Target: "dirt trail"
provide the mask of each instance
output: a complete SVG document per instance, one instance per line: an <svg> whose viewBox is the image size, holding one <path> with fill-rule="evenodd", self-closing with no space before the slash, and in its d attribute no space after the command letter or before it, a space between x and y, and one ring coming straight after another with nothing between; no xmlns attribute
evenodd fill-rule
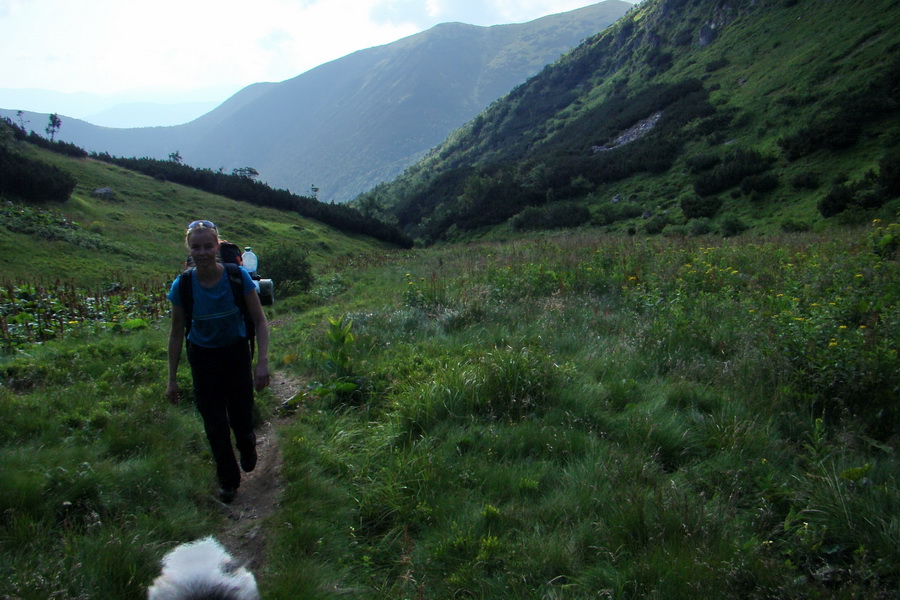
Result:
<svg viewBox="0 0 900 600"><path fill-rule="evenodd" d="M235 558L255 571L265 562L266 541L263 528L266 520L277 510L283 485L282 478L282 458L278 445L276 433L278 426L286 422L286 418L276 415L256 428L258 461L254 472L242 474L242 481L236 497L230 505L220 504L227 515L227 522L223 529L216 533L216 537ZM280 401L288 400L300 391L301 383L276 373L272 377L271 390Z"/></svg>

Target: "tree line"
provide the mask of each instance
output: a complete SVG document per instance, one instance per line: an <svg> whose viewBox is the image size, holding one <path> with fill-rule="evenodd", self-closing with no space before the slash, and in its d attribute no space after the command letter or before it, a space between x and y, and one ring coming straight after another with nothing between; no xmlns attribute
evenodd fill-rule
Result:
<svg viewBox="0 0 900 600"><path fill-rule="evenodd" d="M275 189L255 180L256 170L251 167L236 169L230 174L209 169L199 169L183 164L177 151L167 160L116 157L106 153L89 153L73 144L42 137L33 131L29 133L9 119L0 121L0 193L35 202L44 201L65 202L74 190L77 182L71 174L59 168L15 151L13 141L25 142L61 154L78 158L89 157L141 173L162 181L169 181L258 206L294 212L326 224L346 233L364 235L405 248L411 248L414 243L395 226L383 222L346 205L324 203L313 197L297 195L287 190ZM61 120L52 118L48 127L54 135L61 126Z"/></svg>

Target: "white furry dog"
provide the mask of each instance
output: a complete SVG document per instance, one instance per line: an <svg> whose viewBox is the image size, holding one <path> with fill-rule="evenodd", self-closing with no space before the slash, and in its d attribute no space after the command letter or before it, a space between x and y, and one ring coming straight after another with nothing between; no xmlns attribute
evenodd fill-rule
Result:
<svg viewBox="0 0 900 600"><path fill-rule="evenodd" d="M180 545L168 553L162 560L162 574L156 578L148 591L148 600L260 600L255 578L248 570L236 562L212 536L194 542Z"/></svg>

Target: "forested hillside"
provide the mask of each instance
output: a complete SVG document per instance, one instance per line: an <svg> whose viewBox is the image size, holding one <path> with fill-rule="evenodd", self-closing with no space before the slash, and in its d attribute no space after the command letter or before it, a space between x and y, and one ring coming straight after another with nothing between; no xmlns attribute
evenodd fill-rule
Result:
<svg viewBox="0 0 900 600"><path fill-rule="evenodd" d="M736 234L750 227L772 231L814 228L827 219L858 223L900 194L897 171L900 124L897 99L900 80L900 5L890 1L819 2L812 0L646 0L622 19L499 100L394 181L356 198L363 211L392 217L406 233L426 242L456 239L499 225L505 231L589 225L627 231Z"/></svg>

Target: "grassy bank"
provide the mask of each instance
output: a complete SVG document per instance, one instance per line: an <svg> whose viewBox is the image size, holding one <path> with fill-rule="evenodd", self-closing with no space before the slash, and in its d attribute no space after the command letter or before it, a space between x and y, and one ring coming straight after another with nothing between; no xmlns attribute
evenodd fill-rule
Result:
<svg viewBox="0 0 900 600"><path fill-rule="evenodd" d="M335 262L311 293L278 303L273 309L273 363L282 373L310 381L309 390L283 405L263 393L261 410L291 417L280 433L285 485L280 512L266 524L269 560L257 575L265 598L644 598L883 597L897 592L900 530L896 450L900 323L896 254L882 242L887 226L877 225L828 235L798 234L767 238L605 238L583 233L534 240L360 256ZM90 337L70 336L0 362L2 412L0 597L141 598L161 555L173 544L215 531L221 516L210 497L214 483L198 418L188 405L169 407L163 395L165 322L141 328L112 330Z"/></svg>

